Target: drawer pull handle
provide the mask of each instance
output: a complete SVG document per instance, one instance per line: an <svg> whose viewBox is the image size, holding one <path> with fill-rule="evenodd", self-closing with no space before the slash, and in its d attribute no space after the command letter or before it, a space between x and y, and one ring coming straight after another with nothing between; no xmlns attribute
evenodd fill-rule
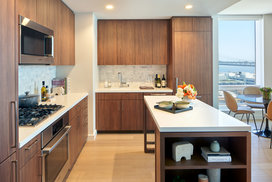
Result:
<svg viewBox="0 0 272 182"><path fill-rule="evenodd" d="M39 141L37 140L27 148L24 150L31 150L31 148Z"/></svg>

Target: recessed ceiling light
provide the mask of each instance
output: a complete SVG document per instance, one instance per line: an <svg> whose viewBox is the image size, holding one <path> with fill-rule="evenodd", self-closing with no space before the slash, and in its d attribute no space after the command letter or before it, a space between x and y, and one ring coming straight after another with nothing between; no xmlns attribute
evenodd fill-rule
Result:
<svg viewBox="0 0 272 182"><path fill-rule="evenodd" d="M106 9L111 10L115 7L114 6L110 4L108 5L106 5Z"/></svg>
<svg viewBox="0 0 272 182"><path fill-rule="evenodd" d="M185 9L189 9L188 10L193 8L193 5L191 4L187 4L186 6L185 4Z"/></svg>

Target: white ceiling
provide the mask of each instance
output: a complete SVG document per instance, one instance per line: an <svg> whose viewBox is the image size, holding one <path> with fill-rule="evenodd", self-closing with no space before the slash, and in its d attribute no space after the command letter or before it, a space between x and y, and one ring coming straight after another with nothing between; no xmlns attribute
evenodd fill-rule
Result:
<svg viewBox="0 0 272 182"><path fill-rule="evenodd" d="M215 15L226 8L241 0L63 0L73 11L77 13L88 12L94 12L98 19L164 19L169 18L173 16L210 16ZM189 10L185 10L184 6L189 3L194 5L193 9ZM114 10L106 10L104 6L108 4L114 5Z"/></svg>
<svg viewBox="0 0 272 182"><path fill-rule="evenodd" d="M268 14L272 13L272 0L243 0L226 9L219 13L222 14L234 14L239 15L243 14L243 15L262 14Z"/></svg>

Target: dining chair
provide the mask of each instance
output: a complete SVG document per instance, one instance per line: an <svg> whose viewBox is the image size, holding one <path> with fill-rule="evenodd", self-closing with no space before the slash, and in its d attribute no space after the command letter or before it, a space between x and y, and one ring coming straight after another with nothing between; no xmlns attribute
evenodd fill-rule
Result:
<svg viewBox="0 0 272 182"><path fill-rule="evenodd" d="M228 92L227 91L223 91L226 104L229 110L230 110L228 114L230 114L232 112L234 113L234 117L238 114L244 114L242 115L246 114L247 122L248 125L249 123L250 115L252 115L256 130L257 130L257 127L255 118L254 113L255 113L250 107L244 106L238 106L236 99Z"/></svg>
<svg viewBox="0 0 272 182"><path fill-rule="evenodd" d="M272 121L272 102L271 100L268 106L267 111L267 112L265 116L268 120ZM271 149L272 146L272 136L271 134L270 147Z"/></svg>
<svg viewBox="0 0 272 182"><path fill-rule="evenodd" d="M259 87L255 86L248 86L243 89L243 94L246 95L262 95L262 92L261 92ZM264 112L265 108L264 104L257 104L253 102L250 102L246 101L246 103L250 108L255 109L261 109L262 111L262 121L260 129L261 131L264 121Z"/></svg>

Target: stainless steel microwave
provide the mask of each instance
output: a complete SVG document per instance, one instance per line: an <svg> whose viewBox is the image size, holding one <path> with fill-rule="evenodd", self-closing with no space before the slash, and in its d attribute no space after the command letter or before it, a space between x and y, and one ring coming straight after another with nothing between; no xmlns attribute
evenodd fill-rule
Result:
<svg viewBox="0 0 272 182"><path fill-rule="evenodd" d="M54 34L53 30L47 28L35 22L34 22L27 18L22 16L19 16L19 20L20 40L20 53L19 64L38 65L49 65L54 63Z"/></svg>

